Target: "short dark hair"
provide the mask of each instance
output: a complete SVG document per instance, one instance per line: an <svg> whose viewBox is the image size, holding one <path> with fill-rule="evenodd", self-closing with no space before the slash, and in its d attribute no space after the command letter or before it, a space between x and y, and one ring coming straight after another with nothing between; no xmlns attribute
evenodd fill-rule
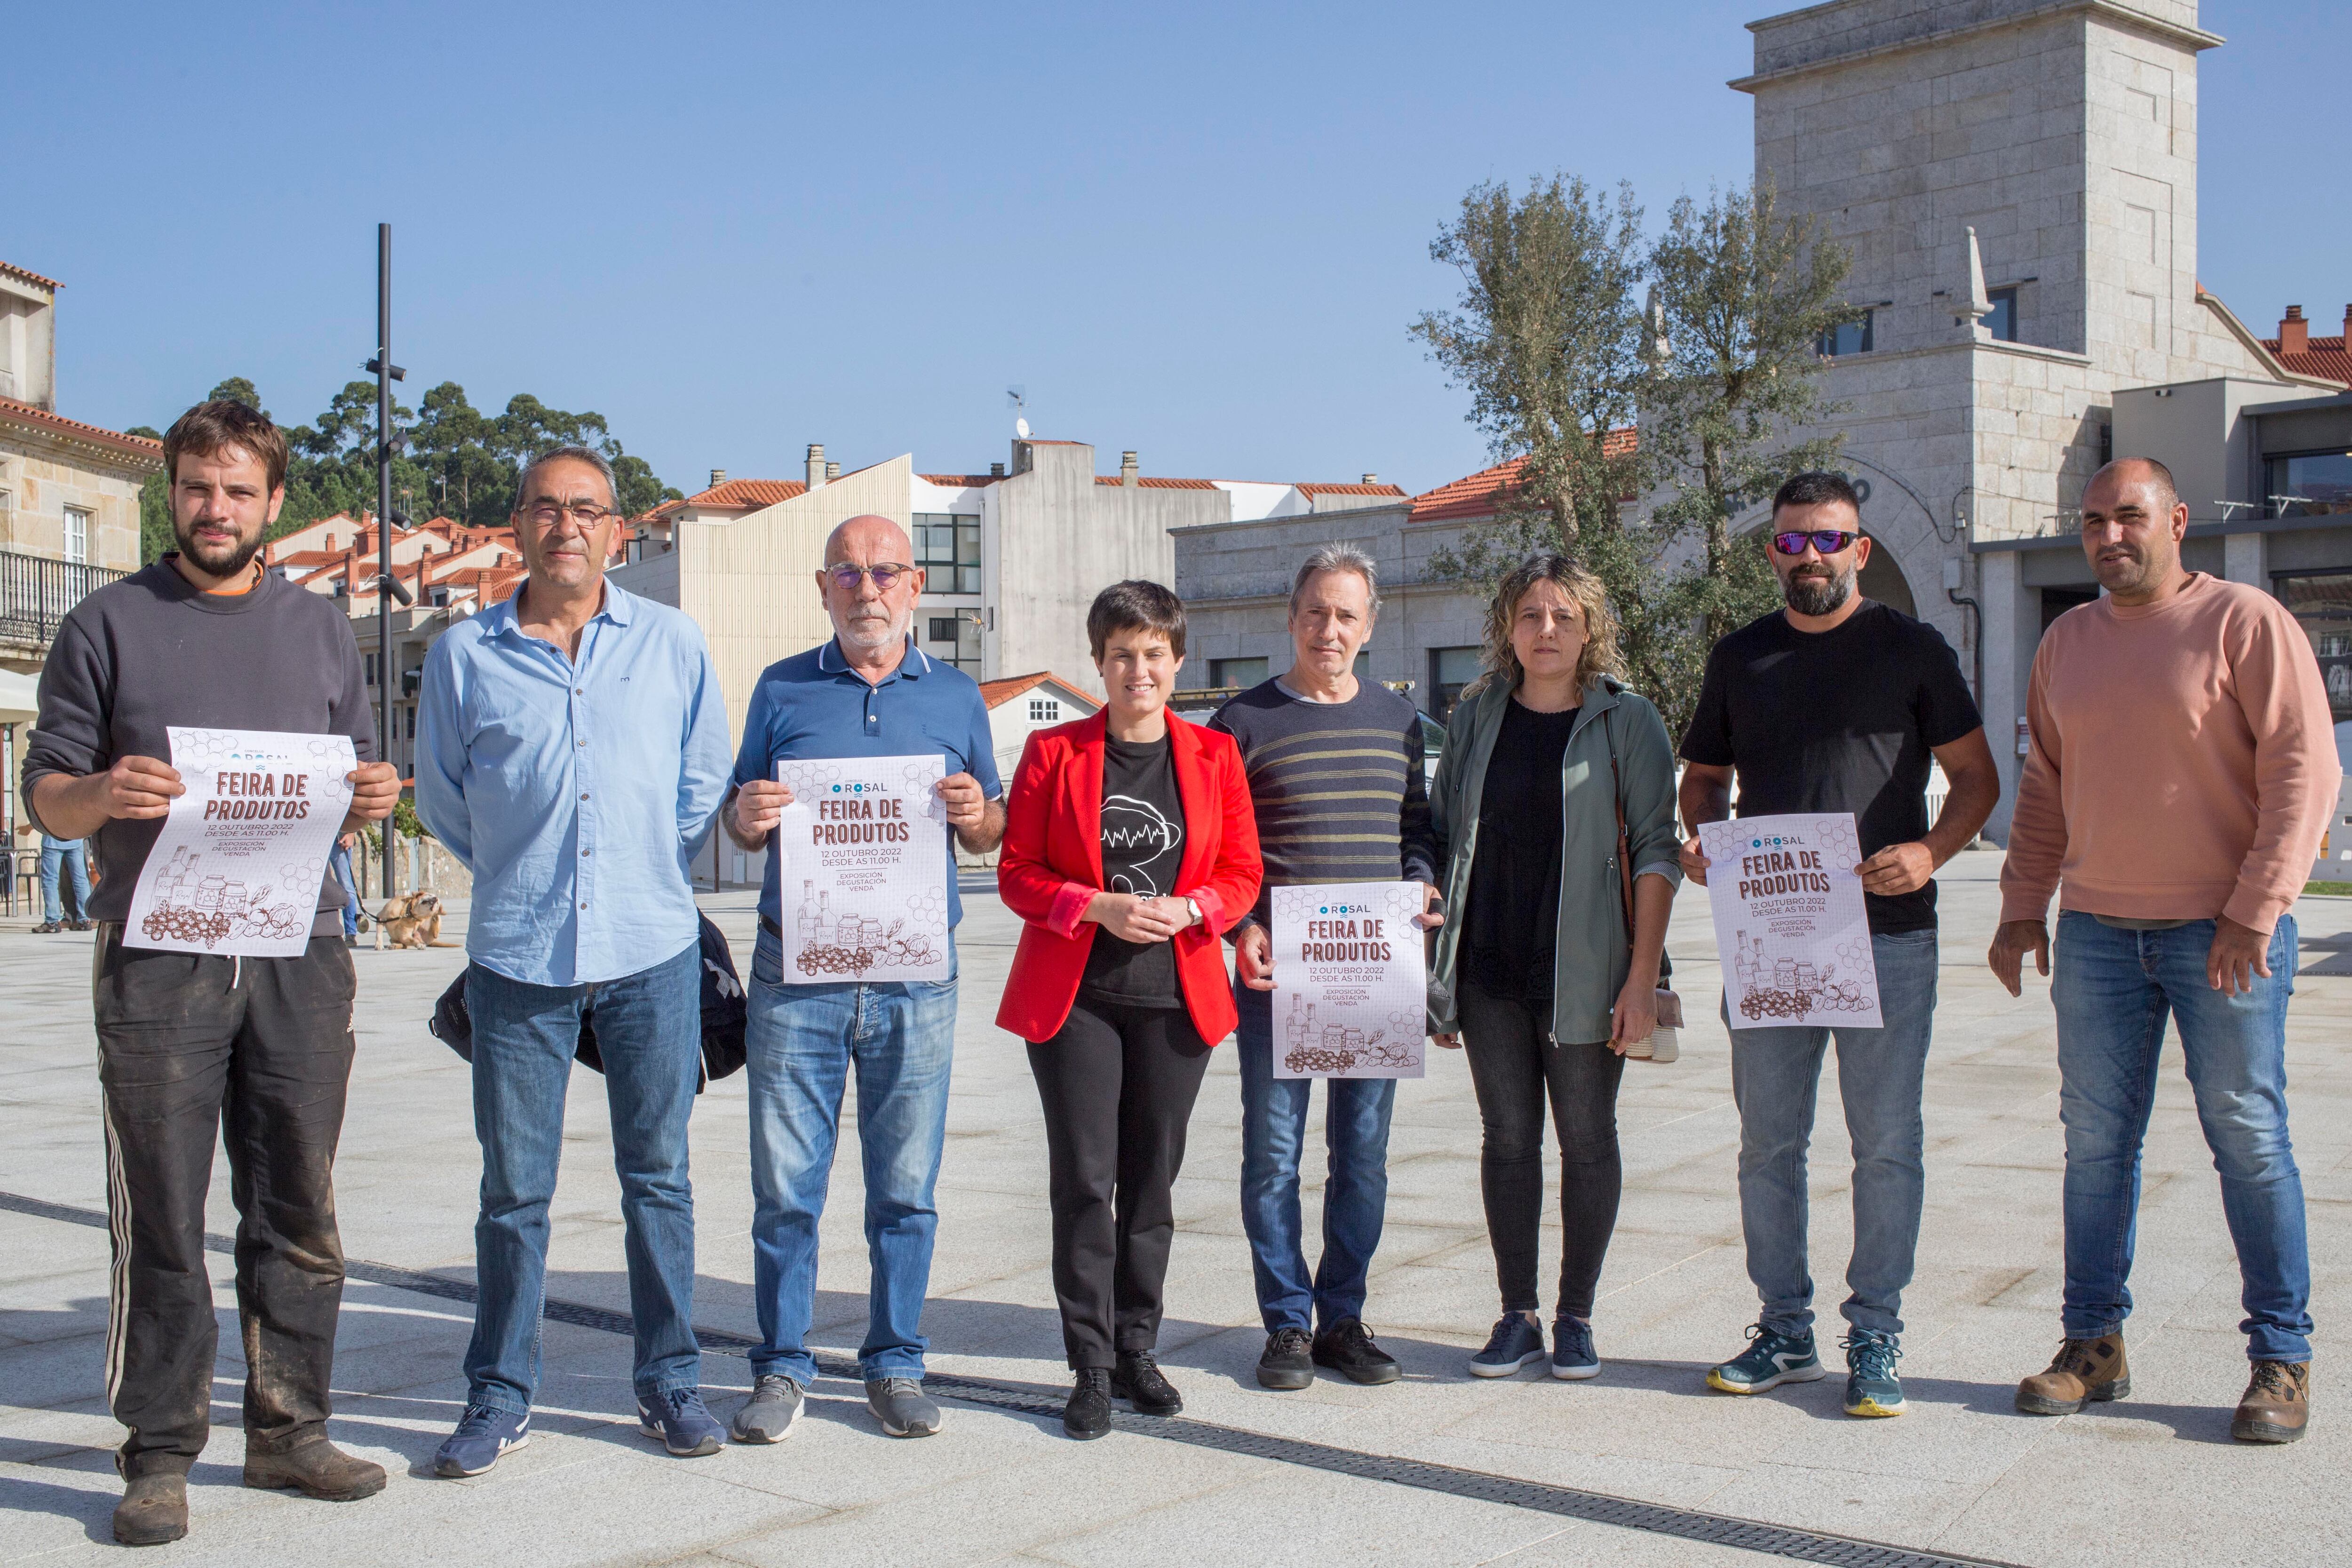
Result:
<svg viewBox="0 0 2352 1568"><path fill-rule="evenodd" d="M1168 587L1148 580L1129 579L1113 584L1097 594L1087 613L1087 626L1093 658L1102 659L1109 636L1120 631L1141 628L1166 634L1175 657L1183 658L1186 648L1186 614L1181 600Z"/></svg>
<svg viewBox="0 0 2352 1568"><path fill-rule="evenodd" d="M1853 508L1858 517L1861 510L1861 499L1852 482L1840 473L1818 470L1809 470L1795 474L1780 486L1773 498L1772 510L1775 517L1783 507L1808 506L1841 501Z"/></svg>
<svg viewBox="0 0 2352 1568"><path fill-rule="evenodd" d="M2165 504L2167 510L2179 502L2178 486L2171 470L2160 460L2147 457L2130 457L2112 459L2093 475L2092 483L2106 471L2130 464L2143 465L2151 471L2168 500Z"/></svg>
<svg viewBox="0 0 2352 1568"><path fill-rule="evenodd" d="M215 399L192 406L172 424L163 438L167 482L176 482L176 460L183 452L206 458L232 447L262 462L268 473L268 487L272 492L283 486L289 461L287 439L268 416L243 404L226 399Z"/></svg>

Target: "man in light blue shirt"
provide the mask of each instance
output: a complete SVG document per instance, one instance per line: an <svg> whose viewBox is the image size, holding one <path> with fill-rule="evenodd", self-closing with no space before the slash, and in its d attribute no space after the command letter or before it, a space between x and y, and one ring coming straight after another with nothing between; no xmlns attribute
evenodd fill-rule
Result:
<svg viewBox="0 0 2352 1568"><path fill-rule="evenodd" d="M937 786L948 825L967 850L982 855L999 846L1006 821L985 705L972 679L914 647L909 631L924 580L905 531L889 519L866 514L835 529L815 582L836 633L828 642L768 667L752 693L724 824L744 850L768 849L758 941L748 993L747 1065L751 1096L755 1292L762 1344L750 1354L755 1392L730 1424L739 1440L772 1443L789 1434L816 1369L805 1342L814 1314L819 1234L848 1075L856 1069L870 1270L869 1324L859 1355L870 1411L888 1436L913 1438L937 1431L940 1413L921 1389L926 1342L919 1330L937 1220L934 1189L942 1151L957 1008L953 927L961 916L950 845L946 868L950 977L939 983L859 977L814 983L783 970L778 855L772 840L793 791L775 777L779 760L929 754L941 757L946 775Z"/></svg>
<svg viewBox="0 0 2352 1568"><path fill-rule="evenodd" d="M428 655L419 703L416 807L425 825L473 873L466 994L472 1026L475 1118L485 1166L476 1233L478 1305L465 1368L470 1384L464 1418L435 1459L443 1477L477 1476L525 1440L540 1370L540 1319L566 1089L583 1022L592 1022L604 1065L623 1205L641 1427L677 1456L715 1454L724 1438L698 1394L698 1347L693 1332L694 1230L686 1132L700 1071L698 917L688 869L709 837L729 776L728 726L712 660L693 621L604 582L620 514L610 465L594 450L570 446L541 456L524 471L512 520L530 573L513 597L448 630Z"/></svg>

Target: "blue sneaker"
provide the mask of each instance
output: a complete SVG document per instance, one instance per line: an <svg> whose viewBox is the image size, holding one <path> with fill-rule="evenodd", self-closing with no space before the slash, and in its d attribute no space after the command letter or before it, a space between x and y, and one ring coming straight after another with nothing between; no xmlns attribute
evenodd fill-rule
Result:
<svg viewBox="0 0 2352 1568"><path fill-rule="evenodd" d="M1468 1365L1472 1375L1489 1378L1511 1375L1532 1363L1542 1360L1546 1353L1542 1331L1520 1312L1507 1312L1497 1321L1486 1346L1470 1359Z"/></svg>
<svg viewBox="0 0 2352 1568"><path fill-rule="evenodd" d="M1786 1383L1813 1381L1826 1375L1817 1357L1812 1334L1788 1335L1773 1331L1759 1323L1748 1328L1749 1348L1739 1356L1710 1370L1706 1380L1710 1387L1730 1394L1748 1394L1764 1392Z"/></svg>
<svg viewBox="0 0 2352 1568"><path fill-rule="evenodd" d="M1902 1354L1896 1336L1883 1332L1855 1329L1840 1343L1846 1352L1849 1371L1843 1407L1847 1415L1866 1417L1897 1416L1905 1412L1906 1406L1894 1363Z"/></svg>
<svg viewBox="0 0 2352 1568"><path fill-rule="evenodd" d="M1570 1317L1562 1317L1554 1323L1554 1349L1551 1359L1551 1376L1563 1380L1583 1380L1596 1376L1600 1369L1600 1362L1594 1348L1591 1324Z"/></svg>
<svg viewBox="0 0 2352 1568"><path fill-rule="evenodd" d="M707 1410L698 1389L688 1387L639 1396L638 1406L643 1435L661 1440L669 1453L678 1457L701 1457L718 1453L725 1442L725 1429Z"/></svg>
<svg viewBox="0 0 2352 1568"><path fill-rule="evenodd" d="M451 1436L437 1450L433 1463L436 1475L455 1479L488 1472L504 1454L528 1445L529 1413L519 1414L481 1404L468 1404Z"/></svg>

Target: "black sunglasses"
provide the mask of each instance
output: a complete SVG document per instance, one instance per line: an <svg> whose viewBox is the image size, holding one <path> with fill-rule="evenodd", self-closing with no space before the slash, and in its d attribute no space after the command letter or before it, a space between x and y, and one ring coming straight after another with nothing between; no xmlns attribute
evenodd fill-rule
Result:
<svg viewBox="0 0 2352 1568"><path fill-rule="evenodd" d="M1856 532L1829 530L1776 532L1771 536L1774 548L1782 555L1792 556L1802 554L1809 542L1821 555L1832 555L1848 549L1861 535Z"/></svg>

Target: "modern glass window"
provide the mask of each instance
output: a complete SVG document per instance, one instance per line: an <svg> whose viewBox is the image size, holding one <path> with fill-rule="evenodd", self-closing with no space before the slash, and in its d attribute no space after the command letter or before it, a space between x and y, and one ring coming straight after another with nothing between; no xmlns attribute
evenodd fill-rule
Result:
<svg viewBox="0 0 2352 1568"><path fill-rule="evenodd" d="M1857 321L1845 322L1822 333L1818 343L1818 351L1824 355L1843 355L1872 352L1874 311L1865 310Z"/></svg>
<svg viewBox="0 0 2352 1568"><path fill-rule="evenodd" d="M64 510L64 559L71 563L87 563L88 555L90 513L83 509L67 507Z"/></svg>
<svg viewBox="0 0 2352 1568"><path fill-rule="evenodd" d="M1983 320L1993 340L2017 342L2017 313L2018 289L2015 286L1990 290L1987 296L1993 309Z"/></svg>
<svg viewBox="0 0 2352 1568"><path fill-rule="evenodd" d="M1480 649L1475 647L1436 647L1429 650L1430 683L1430 714L1441 721L1446 719L1464 688L1477 678L1480 671Z"/></svg>
<svg viewBox="0 0 2352 1568"><path fill-rule="evenodd" d="M1220 689L1252 687L1268 679L1269 660L1261 657L1215 659L1210 663L1212 687Z"/></svg>
<svg viewBox="0 0 2352 1568"><path fill-rule="evenodd" d="M2268 498L2272 515L2279 517L2315 516L2352 514L2352 451L2282 456L2270 459Z"/></svg>
<svg viewBox="0 0 2352 1568"><path fill-rule="evenodd" d="M925 569L928 591L935 593L982 594L981 518L960 514L914 514L916 564Z"/></svg>
<svg viewBox="0 0 2352 1568"><path fill-rule="evenodd" d="M2305 631L2318 662L2335 721L2340 724L2352 720L2352 571L2274 574L2274 591Z"/></svg>
<svg viewBox="0 0 2352 1568"><path fill-rule="evenodd" d="M1029 718L1031 722L1056 723L1061 721L1061 710L1058 700L1051 698L1039 699L1032 698L1029 703Z"/></svg>

